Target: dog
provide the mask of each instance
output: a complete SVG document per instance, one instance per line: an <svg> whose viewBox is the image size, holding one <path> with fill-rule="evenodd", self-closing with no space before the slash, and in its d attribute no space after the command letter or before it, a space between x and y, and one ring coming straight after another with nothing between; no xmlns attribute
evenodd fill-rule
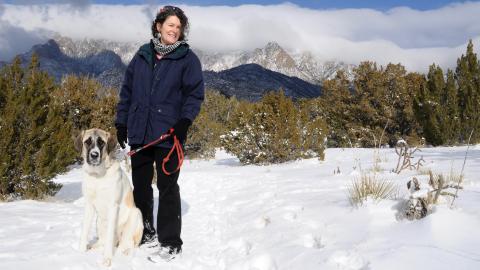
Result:
<svg viewBox="0 0 480 270"><path fill-rule="evenodd" d="M404 210L405 215L408 220L412 220L424 218L427 215L429 206L431 199L430 193L426 190L422 190L419 180L415 177L407 182L407 188L410 193L409 199L406 203L406 206Z"/></svg>
<svg viewBox="0 0 480 270"><path fill-rule="evenodd" d="M119 162L113 158L113 152L117 146L117 140L110 133L100 129L89 129L78 134L75 139L75 148L81 153L83 160L84 179L82 183L82 192L85 199L85 211L79 246L79 251L86 251L91 248L104 247L103 254L103 262L104 266L110 266L115 248L127 255L132 250L139 245L143 232L142 214L135 205L131 185L125 173L121 168ZM98 240L94 245L88 245L88 235L95 213L97 217L96 223Z"/></svg>

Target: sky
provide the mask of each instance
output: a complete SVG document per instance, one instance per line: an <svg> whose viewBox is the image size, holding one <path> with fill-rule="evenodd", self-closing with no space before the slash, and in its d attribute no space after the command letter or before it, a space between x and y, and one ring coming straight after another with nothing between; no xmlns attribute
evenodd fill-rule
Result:
<svg viewBox="0 0 480 270"><path fill-rule="evenodd" d="M370 8L378 10L387 10L395 7L404 6L420 10L426 10L441 7L451 3L462 2L466 1L442 0L356 0L300 0L292 0L288 1L282 0L231 0L227 1L221 0L177 0L171 1L149 0L9 0L4 3L22 4L39 3L70 3L75 5L96 4L122 4L127 5L150 4L154 3L161 4L165 2L188 5L211 6L225 5L226 6L237 6L245 4L272 5L279 4L287 2L295 4L302 7L317 9L332 9L355 8Z"/></svg>
<svg viewBox="0 0 480 270"><path fill-rule="evenodd" d="M314 1L255 1L255 5L247 1L200 1L188 0L179 5L186 13L190 20L189 42L192 47L211 52L225 52L260 48L274 40L287 50L299 52L308 51L321 60L335 60L353 64L368 60L375 61L383 65L389 63L401 63L411 71L427 71L430 64L435 63L444 68L454 68L457 59L465 50L469 39L473 39L475 52L480 43L480 1L459 2L447 1ZM33 44L44 42L56 33L76 39L93 38L129 42L146 42L150 37L150 24L156 12L161 6L175 2L148 0L113 1L105 0L90 1L86 0L6 0L0 1L0 34L0 60L9 60L15 55L29 50Z"/></svg>

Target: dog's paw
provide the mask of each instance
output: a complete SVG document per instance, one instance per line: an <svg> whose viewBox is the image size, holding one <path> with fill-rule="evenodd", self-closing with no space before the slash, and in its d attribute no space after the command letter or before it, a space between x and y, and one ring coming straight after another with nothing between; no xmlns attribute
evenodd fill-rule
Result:
<svg viewBox="0 0 480 270"><path fill-rule="evenodd" d="M130 248L126 248L122 250L122 253L126 256L128 256L130 253L131 249Z"/></svg>
<svg viewBox="0 0 480 270"><path fill-rule="evenodd" d="M97 249L103 247L103 243L99 242L101 241L97 241L88 245L88 249Z"/></svg>

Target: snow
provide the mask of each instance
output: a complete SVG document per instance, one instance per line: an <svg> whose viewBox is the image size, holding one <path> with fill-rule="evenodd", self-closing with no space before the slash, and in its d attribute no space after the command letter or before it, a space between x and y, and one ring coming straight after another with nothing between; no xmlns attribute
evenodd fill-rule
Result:
<svg viewBox="0 0 480 270"><path fill-rule="evenodd" d="M410 221L401 217L401 209L409 195L406 183L421 172L405 170L400 174L390 173L396 164L397 158L394 149L326 149L325 161L309 159L268 166L242 166L236 158L218 150L215 159L207 161L185 160L180 179L183 219L182 237L184 243L182 256L170 262L154 264L147 260L147 250L136 249L132 255L115 254L111 269L226 269L230 270L329 269L361 270L372 269L480 269L480 252L477 247L480 242L480 185L480 146L470 147L464 173L466 179L452 208L448 202L433 207L431 214L420 220ZM100 265L102 258L101 250L92 250L84 253L77 250L84 203L81 191L82 172L80 166L73 166L66 174L57 176L54 180L64 186L54 198L44 201L17 201L0 204L0 270L49 269L76 270L106 268ZM368 200L360 206L354 208L349 204L347 188L361 173L369 172L398 184L400 192L399 198L379 201ZM422 170L430 169L435 173L460 173L467 147L422 148L425 165ZM380 162L375 164L374 155Z"/></svg>

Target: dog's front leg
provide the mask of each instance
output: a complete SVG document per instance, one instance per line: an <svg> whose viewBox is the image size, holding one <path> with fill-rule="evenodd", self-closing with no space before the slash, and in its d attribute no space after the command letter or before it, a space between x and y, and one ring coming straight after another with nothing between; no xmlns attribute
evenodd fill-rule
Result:
<svg viewBox="0 0 480 270"><path fill-rule="evenodd" d="M93 219L94 215L94 207L92 203L87 202L85 206L84 216L81 233L79 246L79 250L84 252L87 250L88 240L88 236Z"/></svg>
<svg viewBox="0 0 480 270"><path fill-rule="evenodd" d="M114 251L116 241L115 236L116 238L116 233L117 221L118 217L119 205L118 203L113 203L115 204L110 207L110 210L108 214L108 223L107 232L104 251L104 262L103 262L105 266L110 266Z"/></svg>

